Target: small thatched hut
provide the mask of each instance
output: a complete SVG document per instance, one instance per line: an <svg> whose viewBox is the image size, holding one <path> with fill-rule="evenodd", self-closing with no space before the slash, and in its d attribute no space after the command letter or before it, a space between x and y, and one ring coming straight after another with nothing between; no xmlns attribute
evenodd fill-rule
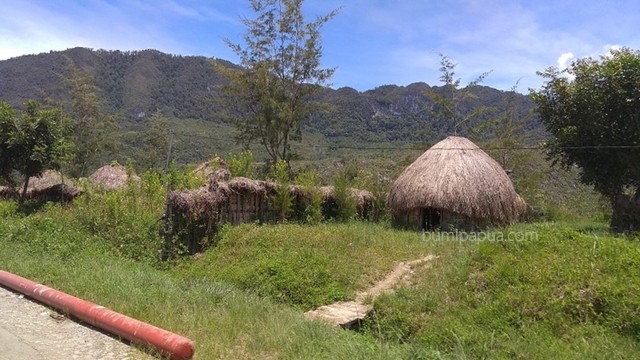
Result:
<svg viewBox="0 0 640 360"><path fill-rule="evenodd" d="M114 190L126 187L130 180L139 183L140 179L138 176L134 175L130 177L127 171L123 166L117 165L106 165L96 170L89 178L89 179L94 187L101 187L106 190Z"/></svg>
<svg viewBox="0 0 640 360"><path fill-rule="evenodd" d="M71 201L83 193L82 190L69 183L65 183L62 174L56 171L51 170L47 170L39 176L30 178L28 184L25 195L27 199L35 199L40 201L69 202ZM22 191L24 184L21 184L14 192L16 198L19 196L17 191Z"/></svg>
<svg viewBox="0 0 640 360"><path fill-rule="evenodd" d="M403 227L427 230L446 227L450 225L465 228L483 227L492 224L504 224L518 220L526 212L526 204L515 191L512 183L501 165L494 160L471 141L463 137L449 136L429 149L403 171L394 183L387 199L387 205L393 215L395 223Z"/></svg>
<svg viewBox="0 0 640 360"><path fill-rule="evenodd" d="M0 185L0 198L5 199L11 199L18 198L19 194L15 187L11 186L4 186Z"/></svg>

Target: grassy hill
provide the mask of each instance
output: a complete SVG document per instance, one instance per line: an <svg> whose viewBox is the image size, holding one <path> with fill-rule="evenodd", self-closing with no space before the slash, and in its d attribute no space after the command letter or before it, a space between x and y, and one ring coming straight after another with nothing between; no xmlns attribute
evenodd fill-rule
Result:
<svg viewBox="0 0 640 360"><path fill-rule="evenodd" d="M571 222L537 222L488 231L476 241L449 233L422 234L394 230L383 224L361 222L306 225L301 224L225 227L208 250L199 256L162 263L157 260L163 239L157 235L162 207L162 188L146 177L141 185L113 193L90 193L70 205L50 205L27 216L12 201L0 201L0 258L4 269L194 339L197 359L283 358L288 359L385 359L516 358L537 359L560 358L634 358L640 349L640 243L637 239L610 236L604 223L588 219ZM338 300L349 299L388 272L397 262L420 258L426 254L438 255L437 260L413 274L412 281L375 300L373 313L357 330L343 330L303 319L303 310Z"/></svg>

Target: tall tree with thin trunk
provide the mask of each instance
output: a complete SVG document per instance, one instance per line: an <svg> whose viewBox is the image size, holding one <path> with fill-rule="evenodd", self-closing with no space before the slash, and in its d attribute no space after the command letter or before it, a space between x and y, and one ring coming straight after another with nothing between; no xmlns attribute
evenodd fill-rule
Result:
<svg viewBox="0 0 640 360"><path fill-rule="evenodd" d="M456 77L455 69L457 65L446 55L440 54L440 80L443 85L441 89L432 89L427 92L427 96L432 100L433 106L427 111L433 115L441 118L449 123L452 128L454 135L458 135L458 132L462 130L463 126L467 126L470 121L491 110L490 108L483 106L478 107L469 111L462 109L463 102L476 98L478 97L470 91L476 86L483 82L490 72L483 73L465 86L461 88L461 79Z"/></svg>
<svg viewBox="0 0 640 360"><path fill-rule="evenodd" d="M108 113L103 106L101 92L95 84L94 76L90 71L77 68L69 59L68 69L70 74L64 81L68 89L71 99L67 113L72 121L72 139L75 146L72 159L71 159L69 172L74 176L83 177L93 167L101 166L100 162L104 162L107 155L116 148L118 127L116 116Z"/></svg>
<svg viewBox="0 0 640 360"><path fill-rule="evenodd" d="M291 142L301 140L301 123L316 106L311 100L311 95L321 89L328 81L334 72L333 68L321 68L322 50L320 28L337 14L335 10L326 15L317 17L315 21L306 22L302 12L303 0L251 0L251 6L256 14L256 19L242 19L247 31L244 37L244 45L227 41L228 45L240 57L240 68L231 68L218 63L214 63L217 69L229 79L228 84L222 88L230 108L234 109L233 115L238 131L237 140L246 145L255 142L262 144L273 162L283 160L288 163L292 156Z"/></svg>

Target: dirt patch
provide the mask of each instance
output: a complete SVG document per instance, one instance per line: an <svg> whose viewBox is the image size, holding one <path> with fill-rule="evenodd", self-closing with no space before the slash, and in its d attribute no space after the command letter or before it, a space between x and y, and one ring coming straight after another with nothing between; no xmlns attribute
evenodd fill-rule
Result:
<svg viewBox="0 0 640 360"><path fill-rule="evenodd" d="M374 299L381 294L392 292L395 287L399 282L408 281L408 279L413 273L413 268L420 266L432 260L437 256L433 255L428 255L428 256L412 261L399 263L394 269L381 280L368 290L357 294L356 301L362 302L369 298Z"/></svg>
<svg viewBox="0 0 640 360"><path fill-rule="evenodd" d="M50 360L85 359L89 360L102 359L130 359L134 360L153 359L153 357L99 331L82 325L59 314L55 311L29 299L0 286L0 360L9 359L13 360L42 359Z"/></svg>
<svg viewBox="0 0 640 360"><path fill-rule="evenodd" d="M410 277L414 272L413 268L426 264L437 257L434 255L429 255L413 261L399 263L391 272L369 289L356 295L355 301L341 302L323 306L305 313L305 317L309 319L318 319L329 323L335 326L350 327L365 318L374 308L370 305L364 303L368 300L372 300L381 294L392 292L396 285L401 282L408 282Z"/></svg>

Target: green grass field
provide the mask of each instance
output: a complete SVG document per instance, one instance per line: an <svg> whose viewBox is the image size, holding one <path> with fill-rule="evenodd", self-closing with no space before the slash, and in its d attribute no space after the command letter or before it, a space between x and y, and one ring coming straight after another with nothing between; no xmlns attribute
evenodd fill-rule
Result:
<svg viewBox="0 0 640 360"><path fill-rule="evenodd" d="M640 351L640 242L635 238L609 236L606 224L593 221L527 223L487 232L479 242L453 234L420 234L395 230L386 225L361 222L341 223L266 225L247 224L239 227L223 227L214 244L200 257L186 257L163 264L157 260L163 241L157 234L163 201L159 183L146 179L140 191L130 189L108 194L90 193L70 205L48 205L28 215L13 202L0 200L0 268L17 274L191 338L196 342L196 359L449 359L512 358L531 359L570 358L634 359ZM325 324L304 320L303 312L316 306L350 298L389 272L397 262L419 258L432 253L439 258L416 272L410 285L401 285L395 293L376 298L373 313L357 330L334 329Z"/></svg>

